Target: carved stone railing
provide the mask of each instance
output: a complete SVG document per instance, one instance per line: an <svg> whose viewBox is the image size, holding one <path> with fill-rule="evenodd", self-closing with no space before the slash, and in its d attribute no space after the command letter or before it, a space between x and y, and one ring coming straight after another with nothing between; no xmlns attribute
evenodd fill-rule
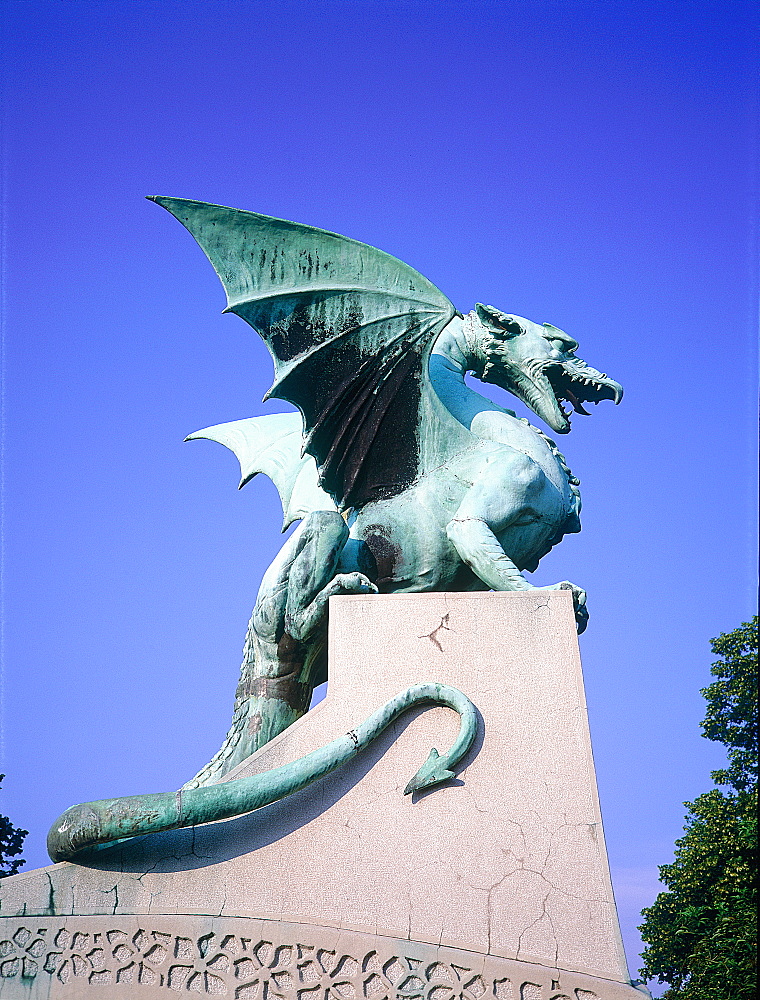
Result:
<svg viewBox="0 0 760 1000"><path fill-rule="evenodd" d="M97 999L128 995L143 1000L180 994L227 996L236 1000L487 1000L613 1000L638 995L630 986L519 962L412 942L402 942L355 932L262 920L161 915L156 917L24 918L3 920L0 943L0 997L48 996L62 1000Z"/></svg>

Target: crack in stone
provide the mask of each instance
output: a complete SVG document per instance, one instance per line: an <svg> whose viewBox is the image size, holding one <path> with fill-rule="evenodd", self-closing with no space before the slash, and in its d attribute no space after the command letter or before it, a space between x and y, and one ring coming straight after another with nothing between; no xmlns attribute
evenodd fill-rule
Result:
<svg viewBox="0 0 760 1000"><path fill-rule="evenodd" d="M521 869L514 869L513 871L506 874L489 888L487 898L487 934L488 952L491 953L492 939L492 928L491 924L492 918L492 893L498 888L513 874Z"/></svg>
<svg viewBox="0 0 760 1000"><path fill-rule="evenodd" d="M549 892L542 900L542 913L519 934L518 939L518 945L515 958L519 959L520 954L522 947L522 940L524 936L530 929L538 924L546 916L551 924L551 920L547 911L547 904L550 894ZM558 946L554 933L554 929L552 924L552 933L555 943L555 952Z"/></svg>
<svg viewBox="0 0 760 1000"><path fill-rule="evenodd" d="M454 631L449 625L450 614L447 612L441 619L439 626L434 629L431 633L418 636L418 638L428 638L436 647L440 652L444 652L442 645L436 637L441 630L450 631Z"/></svg>
<svg viewBox="0 0 760 1000"><path fill-rule="evenodd" d="M473 809L477 812L484 815L490 815L491 811L480 807L474 797L473 793L465 783L462 787L462 789L469 798ZM465 775L466 769L459 772L459 776L462 777ZM510 819L509 822L513 822Z"/></svg>
<svg viewBox="0 0 760 1000"><path fill-rule="evenodd" d="M377 793L374 797L362 799L361 803L357 804L346 818L340 825L341 826L359 834L361 839L361 831L352 825L353 820L360 811L364 811L373 806L382 799L389 796L398 794L401 785L397 784L394 787L382 792Z"/></svg>
<svg viewBox="0 0 760 1000"><path fill-rule="evenodd" d="M167 861L173 861L178 862L189 857L194 857L200 860L211 860L214 855L208 855L198 854L195 849L196 833L197 827L193 826L189 828L191 832L191 842L189 851L161 855L152 866L135 877L134 880L142 883L142 879L149 874L153 874L161 864ZM127 877L132 877L132 873L127 873L123 871L123 859L122 861L121 874ZM167 874L163 872L159 874Z"/></svg>
<svg viewBox="0 0 760 1000"><path fill-rule="evenodd" d="M197 854L195 849L196 841L196 834L197 828L194 824L191 828L191 836L190 855L196 857L201 860L211 860L214 855L209 855ZM188 855L184 855L176 860L181 860L182 857Z"/></svg>
<svg viewBox="0 0 760 1000"><path fill-rule="evenodd" d="M48 903L48 908L50 915L55 915L56 911L55 904L55 889L52 878L49 872L45 872L49 884Z"/></svg>
<svg viewBox="0 0 760 1000"><path fill-rule="evenodd" d="M551 927L551 931L554 942L554 964L557 968L559 964L559 942L557 933L550 912L547 910L547 918Z"/></svg>
<svg viewBox="0 0 760 1000"><path fill-rule="evenodd" d="M153 900L158 897L162 896L162 891L157 892L155 893L149 890L148 912L152 913Z"/></svg>
<svg viewBox="0 0 760 1000"><path fill-rule="evenodd" d="M560 831L566 828L574 829L591 827L594 837L596 824L589 824L584 822L574 823L565 822L555 829L550 835L548 850L546 858L542 866L541 872L537 874L555 891L569 898L588 903L601 903L603 904L611 902L608 898L593 896L581 896L570 892L553 884L545 874L545 870L550 860L552 852L552 843L554 839Z"/></svg>
<svg viewBox="0 0 760 1000"><path fill-rule="evenodd" d="M559 942L556 930L548 905L552 892L583 903L608 903L609 899L581 896L570 892L554 884L546 875L546 869L551 860L553 839L562 829L586 827L588 823L564 823L550 834L546 855L539 870L527 866L524 859L515 857L518 866L507 872L487 889L487 935L489 952L492 945L493 894L511 877L519 873L533 874L547 885L549 890L542 900L542 913L519 934L517 956L519 956L523 938L528 931L545 917L549 923L554 944L554 965L559 965ZM525 834L520 824L513 820L508 820L519 828L526 849ZM471 885L475 889L485 889L485 887ZM502 850L505 856L513 851Z"/></svg>

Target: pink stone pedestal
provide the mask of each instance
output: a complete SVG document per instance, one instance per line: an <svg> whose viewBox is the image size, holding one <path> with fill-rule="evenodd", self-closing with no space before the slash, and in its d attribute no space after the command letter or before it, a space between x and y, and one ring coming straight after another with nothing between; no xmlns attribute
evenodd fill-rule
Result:
<svg viewBox="0 0 760 1000"><path fill-rule="evenodd" d="M204 827L147 837L103 851L94 865L59 864L4 880L0 890L0 998L167 998L174 992L285 1000L494 1000L641 1000L642 993L629 982L608 870L589 736L578 647L569 592L516 593L428 594L333 598L330 607L330 686L325 701L229 776L253 774L295 759L346 732L408 685L432 680L457 687L470 697L482 715L480 737L453 783L424 795L403 796L403 787L434 746L443 751L455 740L459 719L442 707L420 708L400 717L365 754L301 792L248 816Z"/></svg>

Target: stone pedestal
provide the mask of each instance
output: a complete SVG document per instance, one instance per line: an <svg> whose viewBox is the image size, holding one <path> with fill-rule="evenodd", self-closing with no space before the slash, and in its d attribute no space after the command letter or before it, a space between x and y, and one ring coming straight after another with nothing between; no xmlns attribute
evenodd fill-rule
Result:
<svg viewBox="0 0 760 1000"><path fill-rule="evenodd" d="M247 816L203 827L146 837L108 849L87 865L60 864L5 880L0 889L0 996L74 998L168 997L175 992L291 1000L478 1000L487 994L500 1000L614 1000L642 995L629 984L605 852L570 595L566 592L431 594L333 598L330 607L330 686L324 702L228 776L250 775L293 760L347 731L398 692L415 683L434 681L457 687L470 697L482 715L479 738L452 783L424 794L404 797L401 790L434 746L443 752L457 736L459 717L442 707L416 709L397 720L366 753L301 792Z"/></svg>

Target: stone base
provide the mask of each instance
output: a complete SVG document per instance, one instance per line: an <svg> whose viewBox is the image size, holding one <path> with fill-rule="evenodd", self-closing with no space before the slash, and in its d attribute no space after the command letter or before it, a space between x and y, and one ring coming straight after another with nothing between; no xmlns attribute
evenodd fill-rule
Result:
<svg viewBox="0 0 760 1000"><path fill-rule="evenodd" d="M132 840L101 852L85 864L59 864L4 880L0 888L0 996L75 998L170 995L172 991L289 1000L478 1000L482 996L519 1000L609 1000L642 995L629 984L604 847L570 593L426 594L336 598L330 606L330 687L324 702L228 776L258 773L293 760L353 728L380 705L411 684L430 681L456 686L471 698L481 714L481 733L454 782L427 793L404 797L402 788L435 746L443 752L459 730L456 713L441 707L415 709L403 716L357 759L289 798L236 820Z"/></svg>

